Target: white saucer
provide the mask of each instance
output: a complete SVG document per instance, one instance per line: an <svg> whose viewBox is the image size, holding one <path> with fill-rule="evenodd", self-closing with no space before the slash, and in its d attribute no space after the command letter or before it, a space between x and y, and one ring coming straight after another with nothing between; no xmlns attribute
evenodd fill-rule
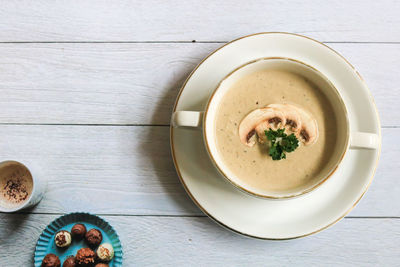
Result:
<svg viewBox="0 0 400 267"><path fill-rule="evenodd" d="M288 239L306 236L322 230L334 224L346 215L357 203L366 191L372 180L378 161L380 150L349 150L336 173L317 189L301 197L285 200L260 199L241 192L223 178L212 165L204 146L201 131L197 130L171 127L171 147L176 169L183 185L190 196L203 212L222 225L238 233L253 237L265 239ZM379 117L373 100L366 85L358 73L342 56L323 44L303 36L285 33L261 33L237 39L218 49L201 62L189 77L179 93L174 110L182 110L203 111L208 98L221 79L238 66L252 60L264 57L286 57L299 60L314 67L323 73L341 93L348 108L351 131L359 131L375 133L381 138Z"/></svg>

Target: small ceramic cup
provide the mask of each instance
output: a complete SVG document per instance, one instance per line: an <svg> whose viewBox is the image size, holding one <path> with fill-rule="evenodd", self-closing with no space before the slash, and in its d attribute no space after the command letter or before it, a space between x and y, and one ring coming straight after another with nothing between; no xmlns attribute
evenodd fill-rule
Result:
<svg viewBox="0 0 400 267"><path fill-rule="evenodd" d="M205 145L211 160L215 166L224 177L238 188L255 196L267 198L282 199L301 195L311 191L319 186L332 175L339 165L348 149L377 149L380 143L378 135L373 133L355 132L351 132L347 108L339 92L331 82L320 72L314 68L304 63L294 59L273 57L275 58L264 58L252 61L245 64L234 70L221 81L209 99L206 108L204 112L192 111L176 111L172 117L172 125L175 127L189 127L202 128ZM227 91L241 78L257 71L268 69L276 69L285 70L303 76L319 88L326 96L329 100L333 108L338 124L338 131L336 145L330 160L319 174L308 183L294 189L288 190L283 192L265 191L258 188L251 187L233 173L224 163L216 145L216 126L215 119L221 100Z"/></svg>
<svg viewBox="0 0 400 267"><path fill-rule="evenodd" d="M4 196L0 196L0 212L14 212L31 207L39 203L43 197L45 191L47 186L47 180L40 174L40 170L34 164L26 163L28 162L22 163L17 161L11 160L0 162L0 180L1 184L5 183L6 187L0 188L0 194L7 194L6 189L11 193L15 190L18 185L15 184L15 180L20 173L23 172L29 174L24 176L24 180L30 181L28 183L32 182L32 188L31 192L26 199L17 204L14 202L11 206ZM7 184L7 181L11 180L14 179L14 184ZM12 174L14 169L20 170Z"/></svg>

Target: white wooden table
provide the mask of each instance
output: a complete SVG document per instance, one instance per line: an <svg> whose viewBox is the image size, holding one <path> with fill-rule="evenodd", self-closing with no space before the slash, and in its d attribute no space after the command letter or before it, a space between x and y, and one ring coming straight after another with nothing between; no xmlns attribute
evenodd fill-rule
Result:
<svg viewBox="0 0 400 267"><path fill-rule="evenodd" d="M317 1L308 0L284 1L262 1L252 0L208 1L190 0L169 2L162 0L132 1L117 0L111 1L80 0L50 1L0 0L0 159L31 160L40 165L49 179L48 191L40 204L34 209L14 214L0 214L0 266L31 266L36 239L47 224L64 213L84 211L101 215L115 227L123 241L125 266L169 265L174 266L245 266L250 265L303 266L400 266L400 106L399 74L400 66L400 2L396 0L368 1L355 0ZM212 222L192 202L183 190L173 166L169 148L169 118L176 95L186 76L207 54L231 39L260 31L285 31L303 34L324 42L345 56L363 75L373 94L381 116L383 139L382 155L372 186L359 204L347 217L331 228L310 237L283 242L254 240L231 233Z"/></svg>

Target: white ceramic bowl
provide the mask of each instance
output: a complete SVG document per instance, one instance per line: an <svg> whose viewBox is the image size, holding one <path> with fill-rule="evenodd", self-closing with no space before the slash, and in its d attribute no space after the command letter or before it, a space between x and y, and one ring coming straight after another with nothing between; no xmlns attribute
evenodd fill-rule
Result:
<svg viewBox="0 0 400 267"><path fill-rule="evenodd" d="M346 152L350 147L359 149L364 148L374 149L378 147L378 136L372 133L350 132L348 114L346 106L339 92L331 82L319 71L315 68L298 60L280 57L270 57L250 61L235 69L222 79L210 97L203 116L202 113L190 111L178 111L173 114L172 122L175 127L203 127L203 132L204 142L210 158L214 165L224 177L238 188L246 192L258 197L278 199L294 197L307 193L316 188L328 179L338 167L342 160ZM333 108L338 131L335 148L331 155L330 159L317 176L312 178L306 183L298 187L280 191L268 191L252 186L239 177L234 173L230 169L224 162L217 148L216 141L216 126L215 119L222 99L229 89L240 79L255 72L270 69L277 69L286 71L297 74L307 79L319 89L326 96ZM351 145L349 145L350 136L353 136Z"/></svg>

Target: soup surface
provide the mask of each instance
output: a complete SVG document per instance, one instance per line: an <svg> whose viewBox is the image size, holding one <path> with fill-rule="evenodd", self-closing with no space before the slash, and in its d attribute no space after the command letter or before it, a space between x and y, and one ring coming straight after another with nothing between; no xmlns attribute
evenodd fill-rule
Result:
<svg viewBox="0 0 400 267"><path fill-rule="evenodd" d="M283 192L297 188L313 182L313 179L319 179L318 175L329 161L336 142L337 130L333 109L325 95L317 88L303 77L296 74L281 70L263 70L244 77L235 83L223 97L216 115L216 140L218 150L225 164L237 177L250 186L265 191ZM239 124L246 115L255 109L264 107L273 103L288 103L297 105L308 111L317 121L319 133L316 143L309 146L300 145L296 150L286 155L286 159L278 160L272 160L268 153L269 149L268 145L257 142L252 148L241 143L238 133Z"/></svg>

